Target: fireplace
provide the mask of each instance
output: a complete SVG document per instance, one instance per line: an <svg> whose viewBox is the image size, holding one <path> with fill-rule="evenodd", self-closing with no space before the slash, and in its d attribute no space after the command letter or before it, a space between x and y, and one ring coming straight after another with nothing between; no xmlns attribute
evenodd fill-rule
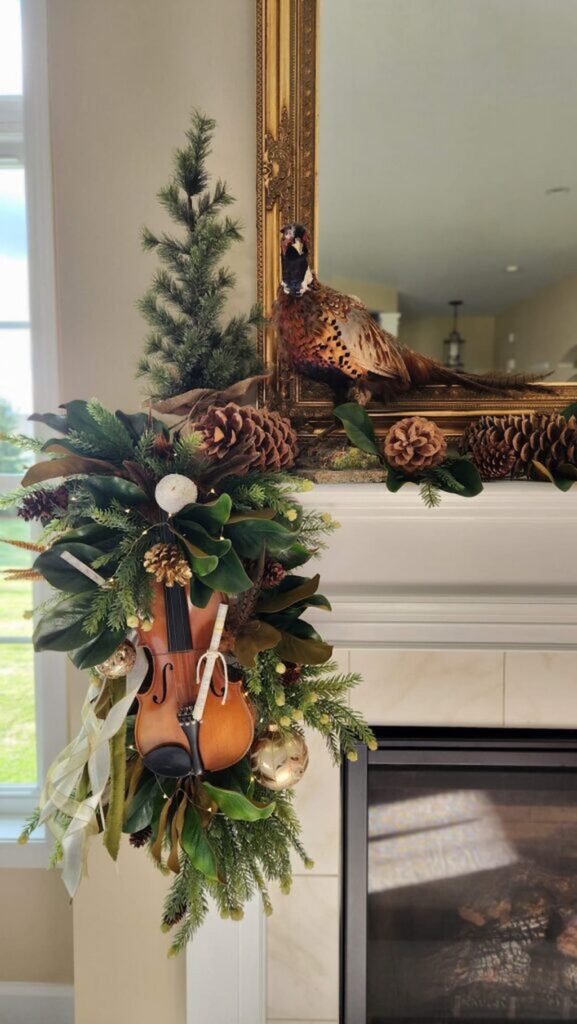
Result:
<svg viewBox="0 0 577 1024"><path fill-rule="evenodd" d="M461 1018L471 1021L543 1021L577 1019L577 733L562 731L377 729L379 745L375 752L359 751L359 761L346 764L344 783L344 832L342 960L342 1022L348 1024L392 1024L396 1022L442 1022Z"/></svg>

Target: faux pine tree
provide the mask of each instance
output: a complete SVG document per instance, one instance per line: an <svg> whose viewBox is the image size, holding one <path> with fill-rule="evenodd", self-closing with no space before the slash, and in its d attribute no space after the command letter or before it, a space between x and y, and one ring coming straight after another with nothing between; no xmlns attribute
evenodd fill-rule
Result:
<svg viewBox="0 0 577 1024"><path fill-rule="evenodd" d="M155 274L151 285L138 305L150 328L137 372L146 378L150 397L166 399L193 388L222 389L261 370L256 350L253 330L262 322L259 306L253 306L248 315L235 316L224 322L224 308L228 294L236 282L233 273L220 262L232 243L242 238L237 221L221 212L234 201L223 181L217 180L212 190L206 166L216 123L198 111L193 111L186 147L175 151L173 178L159 193L159 199L181 231L175 236L163 233L157 236L147 229L143 230L143 248L157 253L162 265Z"/></svg>

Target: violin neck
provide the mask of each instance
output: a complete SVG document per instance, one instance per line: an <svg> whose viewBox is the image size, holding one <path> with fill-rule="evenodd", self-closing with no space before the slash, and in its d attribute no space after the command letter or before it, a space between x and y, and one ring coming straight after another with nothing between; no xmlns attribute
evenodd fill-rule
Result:
<svg viewBox="0 0 577 1024"><path fill-rule="evenodd" d="M172 587L164 587L164 598L167 629L168 647L171 652L177 652L188 651L192 649L192 636L190 627L187 597L185 588L176 585ZM173 537L167 526L163 525L160 530L161 539L163 543L173 543Z"/></svg>

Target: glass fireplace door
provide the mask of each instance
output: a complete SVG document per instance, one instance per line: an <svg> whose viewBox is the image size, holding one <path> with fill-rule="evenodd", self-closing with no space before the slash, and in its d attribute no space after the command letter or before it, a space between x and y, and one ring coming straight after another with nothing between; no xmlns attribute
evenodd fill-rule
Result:
<svg viewBox="0 0 577 1024"><path fill-rule="evenodd" d="M577 741L566 734L501 735L495 745L469 733L443 740L424 730L412 746L397 734L382 737L379 751L365 759L361 798L365 840L351 834L349 824L358 830L362 810L355 804L354 769L348 771L345 834L346 884L352 883L355 901L347 890L344 944L345 1024L411 1022L511 1020L524 1021L577 1020Z"/></svg>

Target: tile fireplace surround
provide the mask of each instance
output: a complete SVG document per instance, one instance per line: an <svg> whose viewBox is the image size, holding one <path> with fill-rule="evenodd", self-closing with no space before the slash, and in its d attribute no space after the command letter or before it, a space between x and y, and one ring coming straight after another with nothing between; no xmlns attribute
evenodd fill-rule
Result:
<svg viewBox="0 0 577 1024"><path fill-rule="evenodd" d="M378 485L324 485L303 496L309 506L328 511L343 524L318 563L324 591L334 604L332 616L316 616L324 637L335 645L335 655L342 668L360 672L363 680L352 699L372 725L577 727L577 488L565 495L544 484L490 484L479 498L469 501L444 495L440 509L426 510L413 487L392 496ZM274 893L275 914L265 923L256 905L237 927L212 917L188 961L188 1019L191 1024L337 1024L339 1008L340 840L340 775L331 766L320 739L309 739L312 762L296 793L305 844L316 866L309 872L297 861L291 896ZM215 993L213 958L216 947L230 966L228 985Z"/></svg>

